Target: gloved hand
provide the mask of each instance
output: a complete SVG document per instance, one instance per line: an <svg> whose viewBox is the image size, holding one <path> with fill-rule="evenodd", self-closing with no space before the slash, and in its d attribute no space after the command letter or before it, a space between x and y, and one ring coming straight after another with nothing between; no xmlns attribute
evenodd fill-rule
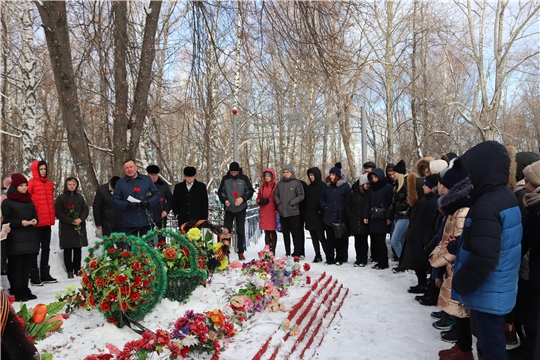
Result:
<svg viewBox="0 0 540 360"><path fill-rule="evenodd" d="M127 208L129 210L137 210L139 206L139 203L130 203L132 202L128 203Z"/></svg>
<svg viewBox="0 0 540 360"><path fill-rule="evenodd" d="M141 207L145 209L149 209L150 207L150 206L149 202L145 199L146 200L142 200L140 204Z"/></svg>

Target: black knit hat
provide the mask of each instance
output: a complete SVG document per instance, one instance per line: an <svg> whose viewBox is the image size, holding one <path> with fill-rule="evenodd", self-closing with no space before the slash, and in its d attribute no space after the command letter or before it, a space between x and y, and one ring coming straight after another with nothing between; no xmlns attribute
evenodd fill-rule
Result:
<svg viewBox="0 0 540 360"><path fill-rule="evenodd" d="M431 189L432 189L437 186L440 180L440 175L438 174L433 174L424 178L424 184L430 188Z"/></svg>
<svg viewBox="0 0 540 360"><path fill-rule="evenodd" d="M156 165L149 165L146 169L147 173L150 174L158 174L160 172L160 168Z"/></svg>
<svg viewBox="0 0 540 360"><path fill-rule="evenodd" d="M230 163L229 167L229 171L240 171L240 167L238 163L234 161Z"/></svg>
<svg viewBox="0 0 540 360"><path fill-rule="evenodd" d="M464 179L467 178L468 174L463 170L461 166L453 166L453 167L447 170L444 174L440 182L448 189L450 189L458 183Z"/></svg>
<svg viewBox="0 0 540 360"><path fill-rule="evenodd" d="M390 171L388 170L392 171L394 168L395 167L394 163L388 162L390 163L387 163L386 167L386 171Z"/></svg>
<svg viewBox="0 0 540 360"><path fill-rule="evenodd" d="M404 161L405 160L401 160L393 167L393 171L401 174L405 175L407 171L406 169L406 165Z"/></svg>
<svg viewBox="0 0 540 360"><path fill-rule="evenodd" d="M185 176L191 177L196 175L196 168L194 167L189 166L184 168L183 172Z"/></svg>

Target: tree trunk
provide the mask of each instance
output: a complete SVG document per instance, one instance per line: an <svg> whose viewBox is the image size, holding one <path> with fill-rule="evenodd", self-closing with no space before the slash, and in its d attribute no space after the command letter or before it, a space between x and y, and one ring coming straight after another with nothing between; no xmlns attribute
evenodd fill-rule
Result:
<svg viewBox="0 0 540 360"><path fill-rule="evenodd" d="M77 170L79 180L87 201L89 204L93 203L94 195L98 187L98 183L90 156L88 145L88 140L85 133L84 126L81 116L79 103L73 69L66 10L66 3L62 1L52 1L50 2L36 2L43 24L57 91L58 99L62 113L63 121L67 131L68 145L73 161Z"/></svg>
<svg viewBox="0 0 540 360"><path fill-rule="evenodd" d="M128 89L126 59L127 25L127 2L119 0L113 2L111 9L114 17L114 76L115 98L113 133L113 173L117 175L123 174L123 163L129 156L127 135L128 131L128 117L127 113L128 103Z"/></svg>
<svg viewBox="0 0 540 360"><path fill-rule="evenodd" d="M155 56L155 38L160 12L162 1L151 1L146 14L146 21L144 35L142 44L140 65L139 70L133 105L133 110L130 118L129 125L131 129L131 135L129 143L129 157L135 158L137 154L138 149L143 126L148 112L148 99L149 91L152 80L152 66Z"/></svg>
<svg viewBox="0 0 540 360"><path fill-rule="evenodd" d="M34 54L33 43L32 13L31 3L27 0L23 0L22 7L21 21L23 25L23 41L22 48L23 64L22 71L23 89L25 98L22 111L23 129L22 135L23 151L23 173L27 174L31 174L30 167L31 163L35 160L36 152L36 93L36 82L35 78L36 68L36 63Z"/></svg>

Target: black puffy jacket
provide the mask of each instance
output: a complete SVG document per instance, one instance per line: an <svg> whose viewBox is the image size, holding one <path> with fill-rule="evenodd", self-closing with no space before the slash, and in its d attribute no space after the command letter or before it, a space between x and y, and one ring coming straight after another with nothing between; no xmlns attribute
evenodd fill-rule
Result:
<svg viewBox="0 0 540 360"><path fill-rule="evenodd" d="M8 198L1 203L2 215L4 219L3 224L9 223L11 228L6 240L7 257L8 256L36 253L40 252L37 240L36 229L32 226L23 227L22 220L30 220L35 219L39 221L33 201L26 202L22 202ZM8 194L18 191L11 185L8 190Z"/></svg>

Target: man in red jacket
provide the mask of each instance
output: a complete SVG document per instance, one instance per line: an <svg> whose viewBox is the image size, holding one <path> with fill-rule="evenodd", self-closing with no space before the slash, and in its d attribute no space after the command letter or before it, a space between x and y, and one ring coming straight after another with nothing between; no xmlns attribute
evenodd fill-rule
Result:
<svg viewBox="0 0 540 360"><path fill-rule="evenodd" d="M55 224L54 191L54 183L47 178L47 165L45 161L36 160L31 165L32 177L29 181L28 186L28 190L35 205L38 217L38 224L35 226L38 240L41 250L40 266L38 267L37 255L31 265L31 281L32 285L40 286L44 283L55 283L58 281L50 276L49 258L51 235L51 226Z"/></svg>

